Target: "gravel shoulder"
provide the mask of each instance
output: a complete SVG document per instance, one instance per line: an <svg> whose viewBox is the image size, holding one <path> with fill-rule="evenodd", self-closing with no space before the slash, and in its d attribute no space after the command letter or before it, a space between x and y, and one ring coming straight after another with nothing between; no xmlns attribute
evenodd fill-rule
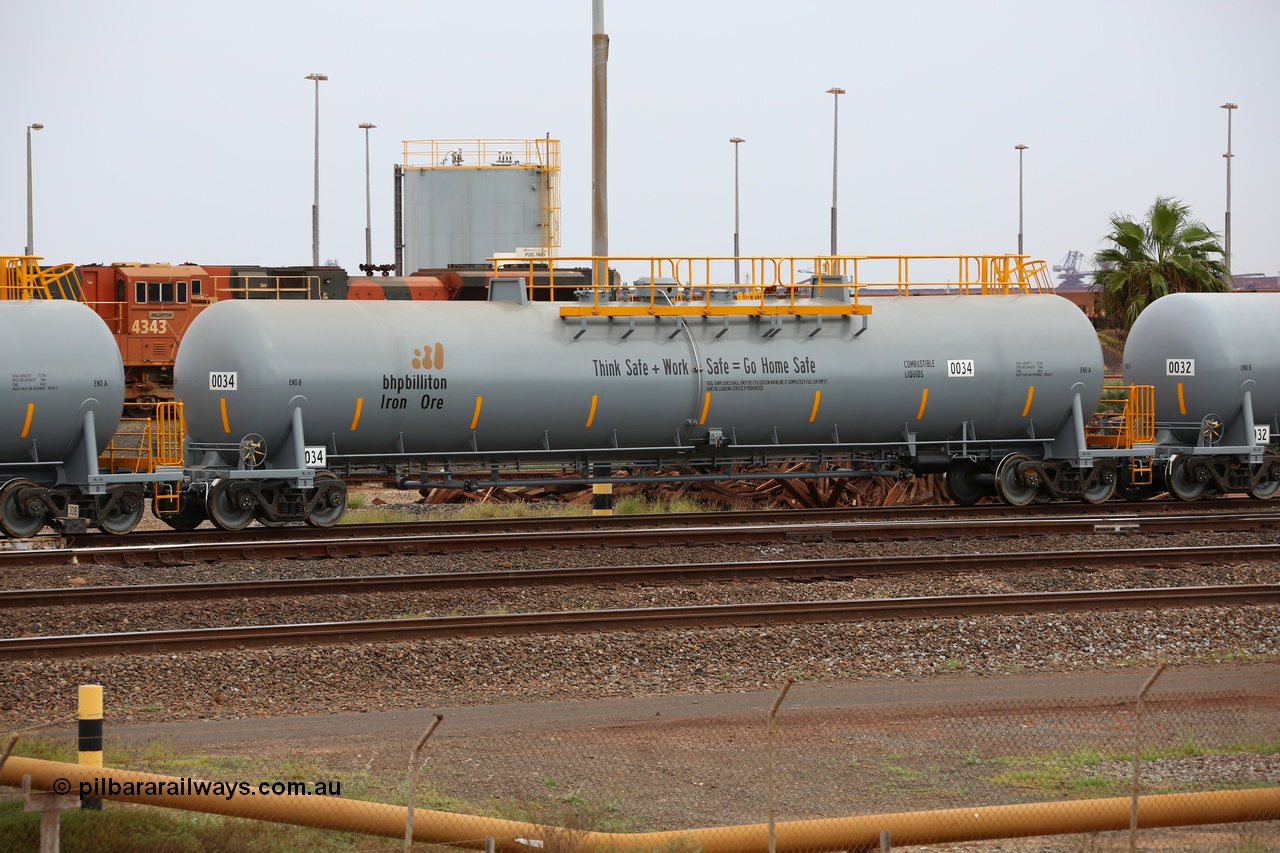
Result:
<svg viewBox="0 0 1280 853"><path fill-rule="evenodd" d="M263 755L352 779L383 779L404 772L407 751L435 712L447 720L429 748L428 777L439 793L481 810L519 801L554 822L571 801L624 814L639 829L759 822L762 818L764 713L786 677L797 679L780 718L786 792L779 802L779 820L1065 798L1078 790L1022 780L1021 757L1123 752L1132 741L1132 696L1160 662L1171 665L1159 688L1184 699L1152 700L1158 715L1150 730L1172 746L1189 737L1209 754L1161 757L1148 768L1163 791L1185 784L1280 784L1275 751L1223 757L1222 745L1274 742L1280 727L1280 608L1271 606L717 629L222 651L15 663L0 684L0 730L65 733L80 683L105 685L109 738L164 739L207 755ZM1225 565L863 579L839 582L770 582L304 597L215 603L9 611L0 615L3 636L260 623L759 601L895 597L1039 590L1278 582L1280 564L1239 562ZM855 555L1065 550L1119 545L1114 535L860 543L816 543L718 548L598 549L314 561L240 562L143 570L86 566L18 571L5 582L10 588L505 569L746 559L801 559ZM1123 761L1069 769L1071 783L1104 792L1124 790ZM1040 841L938 847L954 850L1116 849L1104 839L1088 848ZM1151 548L1215 541L1204 536L1124 537L1124 545ZM369 783L364 798L393 800L396 791ZM1230 542L1275 542L1274 534L1232 535ZM1193 836L1184 831L1163 849L1184 849ZM1191 846L1211 846L1226 837L1209 834Z"/></svg>

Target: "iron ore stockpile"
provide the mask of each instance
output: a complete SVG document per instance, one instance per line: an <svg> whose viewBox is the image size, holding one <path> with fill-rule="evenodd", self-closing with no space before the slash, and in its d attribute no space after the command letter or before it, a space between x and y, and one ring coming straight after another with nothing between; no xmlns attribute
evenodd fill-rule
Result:
<svg viewBox="0 0 1280 853"><path fill-rule="evenodd" d="M338 646L254 649L16 662L0 690L5 727L15 730L65 715L69 691L82 682L108 685L114 719L127 722L274 716L531 701L773 689L788 675L816 682L956 676L1016 677L1019 673L1124 668L1146 673L1162 661L1181 666L1276 660L1280 623L1275 606L1255 606L811 625L778 625L747 629L663 630ZM931 573L914 578L873 578L839 581L553 587L243 599L216 603L187 602L0 611L4 636L92 633L433 616L718 604L1277 582L1275 564L1160 567L1123 566L1095 571L1043 571L992 575ZM10 589L494 570L858 556L1172 547L1207 544L1205 535L1055 535L862 543L782 543L770 545L502 552L307 561L287 560L124 568L87 565L13 570L4 581ZM1231 534L1231 544L1275 544L1273 532ZM413 493L388 493L408 502Z"/></svg>

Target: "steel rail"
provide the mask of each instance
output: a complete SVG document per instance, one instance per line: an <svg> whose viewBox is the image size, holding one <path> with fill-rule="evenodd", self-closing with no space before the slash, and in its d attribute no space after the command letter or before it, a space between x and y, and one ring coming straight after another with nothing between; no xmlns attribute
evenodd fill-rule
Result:
<svg viewBox="0 0 1280 853"><path fill-rule="evenodd" d="M718 545L786 541L866 541L874 539L941 538L964 536L1010 536L1034 534L1094 534L1181 533L1205 529L1233 531L1264 530L1280 527L1280 513L1173 514L1169 515L1091 515L1056 518L995 517L951 520L905 518L885 521L849 521L805 524L787 523L739 525L720 524L671 527L581 526L565 530L537 530L491 533L442 533L428 524L395 528L350 526L341 538L315 537L308 528L264 530L247 539L238 534L217 534L176 543L145 544L142 540L75 548L41 548L0 551L0 570L8 566L61 566L83 562L99 565L136 566L292 558L334 558L455 553L459 551L535 550L568 547L656 547L674 545Z"/></svg>
<svg viewBox="0 0 1280 853"><path fill-rule="evenodd" d="M1037 519L1060 517L1085 519L1099 516L1123 519L1145 519L1167 515L1182 517L1204 515L1211 516L1255 513L1280 517L1280 502L1244 499L1223 502L1192 504L1180 501L1149 501L1141 503L1092 505L1077 503L1058 503L1020 508L997 504L982 504L975 506L941 505L711 511L694 513L594 516L550 516L474 519L446 519L342 525L326 529L297 526L274 528L252 526L233 535L240 541L277 541L282 538L341 539L351 537L353 528L374 536L410 532L446 534L609 529L670 526L753 525L783 521L799 524L813 524L895 520L944 520L951 521ZM137 531L119 537L99 532L60 538L54 533L39 538L73 548L113 545L183 545L192 540L192 532L162 531ZM230 536L205 527L196 534Z"/></svg>
<svg viewBox="0 0 1280 853"><path fill-rule="evenodd" d="M660 564L341 577L323 577L41 589L6 590L0 597L0 611L33 607L59 607L254 598L368 594L546 586L699 583L756 580L811 582L869 577L1000 571L1089 570L1120 565L1160 565L1280 560L1280 545L1235 545L1157 548L854 557L695 564Z"/></svg>
<svg viewBox="0 0 1280 853"><path fill-rule="evenodd" d="M1280 602L1280 584L1058 592L842 601L788 602L550 613L492 614L427 618L160 631L79 636L24 637L0 640L0 660L13 660L206 651L215 649L433 640L485 637L768 626L886 620L945 618L1100 610L1148 610L1212 606L1273 605Z"/></svg>

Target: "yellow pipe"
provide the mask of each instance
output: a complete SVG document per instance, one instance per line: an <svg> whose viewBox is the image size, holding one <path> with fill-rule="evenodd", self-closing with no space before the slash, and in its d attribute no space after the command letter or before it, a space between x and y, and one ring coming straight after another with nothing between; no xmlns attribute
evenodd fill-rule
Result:
<svg viewBox="0 0 1280 853"><path fill-rule="evenodd" d="M192 794L190 779L24 758L10 757L0 770L0 784L19 787L25 774L31 776L33 789L94 795L93 789L79 786L98 782L98 794L106 799L394 838L405 836L406 807L326 796L240 794L229 798L222 793ZM777 853L808 853L876 847L882 830L889 830L894 846L1126 830L1130 826L1130 796L1093 800L1061 801L785 822L776 825ZM558 828L516 821L415 809L413 817L414 841L478 849L492 836L500 853L528 853L529 846L515 839L548 839L583 850L638 851L685 848L708 853L759 853L768 849L768 823L667 832L613 834ZM1138 826L1144 828L1280 820L1280 787L1145 796L1139 799ZM102 791L105 780L135 785L135 793ZM137 786L150 783L154 790L137 793Z"/></svg>

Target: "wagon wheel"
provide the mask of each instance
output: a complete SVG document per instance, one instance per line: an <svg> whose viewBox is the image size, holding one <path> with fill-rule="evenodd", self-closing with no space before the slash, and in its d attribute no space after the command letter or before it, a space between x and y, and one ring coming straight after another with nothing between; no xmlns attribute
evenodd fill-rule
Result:
<svg viewBox="0 0 1280 853"><path fill-rule="evenodd" d="M1201 433L1202 441L1204 446L1216 446L1223 436L1224 426L1222 419L1215 414L1208 414L1203 418L1201 426Z"/></svg>
<svg viewBox="0 0 1280 853"><path fill-rule="evenodd" d="M100 505L110 502L110 508L105 511L99 510L98 527L108 534L123 535L135 529L141 521L145 507L145 503L142 491L135 487L116 490L110 493Z"/></svg>
<svg viewBox="0 0 1280 853"><path fill-rule="evenodd" d="M1264 455L1264 463L1251 471L1253 476L1252 483L1248 491L1251 497L1261 500L1268 500L1275 496L1280 490L1280 469L1277 469L1277 454L1269 451Z"/></svg>
<svg viewBox="0 0 1280 853"><path fill-rule="evenodd" d="M1026 506L1034 500L1039 490L1038 473L1033 471L1024 476L1023 482L1019 482L1017 468L1023 463L1032 461L1031 457L1024 454L1014 453L1004 457L998 465L996 473L996 492L1004 502L1014 506Z"/></svg>
<svg viewBox="0 0 1280 853"><path fill-rule="evenodd" d="M1177 455L1170 460L1165 479L1168 490L1174 497L1184 501L1194 501L1198 499L1205 493L1206 483L1198 481L1189 469L1186 455Z"/></svg>
<svg viewBox="0 0 1280 853"><path fill-rule="evenodd" d="M974 460L962 457L952 461L945 475L945 485L948 496L956 503L962 506L971 506L975 504L986 495L986 490L976 479L980 472L979 467Z"/></svg>
<svg viewBox="0 0 1280 853"><path fill-rule="evenodd" d="M22 479L14 479L0 486L0 530L12 538L24 538L32 536L44 526L46 519L42 513L43 503L34 495L22 495L26 489L39 489L38 485L30 480Z"/></svg>
<svg viewBox="0 0 1280 853"><path fill-rule="evenodd" d="M315 472L315 486L322 494L321 503L307 516L306 522L309 526L324 528L330 527L337 523L346 510L346 487L334 473L325 470Z"/></svg>
<svg viewBox="0 0 1280 853"><path fill-rule="evenodd" d="M219 529L232 532L242 530L254 519L254 499L250 492L243 490L233 496L231 490L232 480L219 479L210 487L207 500L207 508L208 516Z"/></svg>
<svg viewBox="0 0 1280 853"><path fill-rule="evenodd" d="M1104 466L1094 470L1093 482L1082 491L1082 498L1086 503L1099 504L1106 502L1114 495L1117 487L1117 479L1115 466Z"/></svg>

